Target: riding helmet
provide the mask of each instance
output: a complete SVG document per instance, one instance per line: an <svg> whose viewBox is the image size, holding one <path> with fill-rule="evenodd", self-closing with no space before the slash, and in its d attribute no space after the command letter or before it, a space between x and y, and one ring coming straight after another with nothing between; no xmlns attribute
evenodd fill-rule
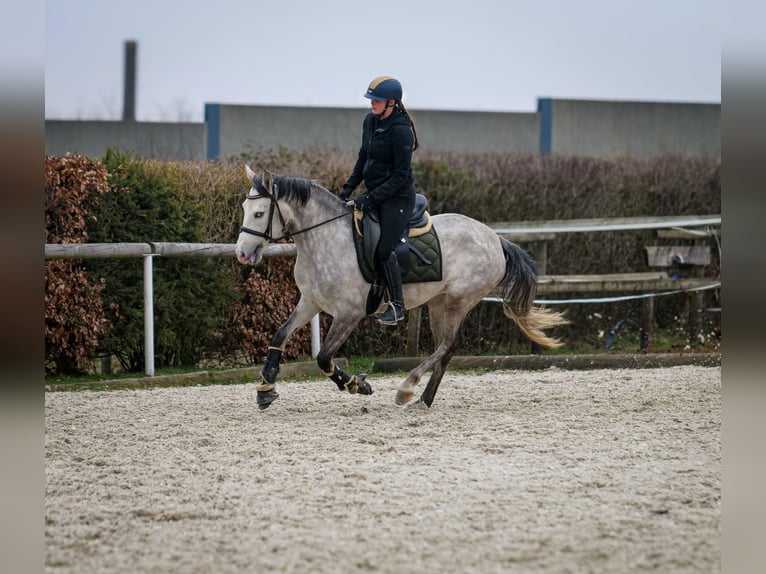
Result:
<svg viewBox="0 0 766 574"><path fill-rule="evenodd" d="M400 82L394 78L389 76L379 76L371 81L364 96L369 99L386 101L390 99L401 101L402 97L402 87Z"/></svg>

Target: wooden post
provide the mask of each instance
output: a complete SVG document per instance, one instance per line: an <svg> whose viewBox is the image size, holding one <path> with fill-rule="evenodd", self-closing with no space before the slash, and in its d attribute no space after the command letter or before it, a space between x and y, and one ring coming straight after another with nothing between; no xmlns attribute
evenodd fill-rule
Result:
<svg viewBox="0 0 766 574"><path fill-rule="evenodd" d="M689 295L690 300L689 305L689 317L688 330L690 342L693 345L699 342L699 337L702 332L702 326L703 310L704 306L703 302L704 294L700 291L690 292Z"/></svg>
<svg viewBox="0 0 766 574"><path fill-rule="evenodd" d="M543 275L546 274L547 264L547 242L544 240L534 242L534 257L536 261L538 266L539 274Z"/></svg>
<svg viewBox="0 0 766 574"><path fill-rule="evenodd" d="M105 375L109 375L113 374L112 361L112 354L105 354L100 357L100 374Z"/></svg>
<svg viewBox="0 0 766 574"><path fill-rule="evenodd" d="M407 351L407 356L418 356L419 340L422 307L417 307L408 311L408 320Z"/></svg>
<svg viewBox="0 0 766 574"><path fill-rule="evenodd" d="M640 351L647 351L650 345L653 332L654 314L654 298L649 297L644 299L642 310L642 317L640 335Z"/></svg>
<svg viewBox="0 0 766 574"><path fill-rule="evenodd" d="M691 345L698 343L698 338L702 331L704 303L704 293L701 291L694 291L689 293L689 304L688 333ZM704 267L700 265L696 265L692 271L692 276L696 278L700 278L704 277ZM694 245L700 245L704 244L704 240L694 240Z"/></svg>
<svg viewBox="0 0 766 574"><path fill-rule="evenodd" d="M534 241L534 258L537 262L539 275L543 275L546 274L547 264L547 244L546 240ZM542 347L536 343L532 341L530 351L532 355L542 355Z"/></svg>

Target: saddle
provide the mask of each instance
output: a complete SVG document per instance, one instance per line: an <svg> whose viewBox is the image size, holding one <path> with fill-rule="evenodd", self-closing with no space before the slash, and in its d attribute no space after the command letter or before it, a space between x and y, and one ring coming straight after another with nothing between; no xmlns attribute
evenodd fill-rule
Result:
<svg viewBox="0 0 766 574"><path fill-rule="evenodd" d="M421 194L416 194L415 206L409 221L407 234L401 238L394 251L401 271L403 284L421 282L438 281L442 280L442 267L440 243L427 209L427 198ZM379 218L376 213L357 211L354 215L353 222L354 230L353 234L358 263L364 279L371 285L367 300L367 315L372 314L378 307L383 296L384 284L375 260L375 253L381 235Z"/></svg>

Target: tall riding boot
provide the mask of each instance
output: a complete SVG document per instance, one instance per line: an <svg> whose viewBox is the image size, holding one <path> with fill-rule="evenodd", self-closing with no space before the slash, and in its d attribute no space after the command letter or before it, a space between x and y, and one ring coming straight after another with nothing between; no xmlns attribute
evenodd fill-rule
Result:
<svg viewBox="0 0 766 574"><path fill-rule="evenodd" d="M401 274L395 252L391 252L387 261L382 263L384 279L388 289L389 297L388 307L384 313L377 318L378 322L387 325L393 325L404 319L404 309Z"/></svg>

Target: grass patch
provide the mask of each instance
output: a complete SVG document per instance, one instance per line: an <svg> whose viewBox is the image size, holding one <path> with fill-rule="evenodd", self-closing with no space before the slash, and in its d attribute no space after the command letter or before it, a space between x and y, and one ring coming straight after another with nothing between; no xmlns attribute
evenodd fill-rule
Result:
<svg viewBox="0 0 766 574"><path fill-rule="evenodd" d="M65 376L65 375L46 376L44 380L45 385L65 385L89 383L96 385L101 382L119 380L126 380L142 378L146 376L144 373L130 373L123 372L107 374L85 373L78 375ZM173 367L169 368L158 369L154 372L156 376L177 375L187 375L192 373L221 371L226 370L222 368L212 369L206 369L194 367Z"/></svg>
<svg viewBox="0 0 766 574"><path fill-rule="evenodd" d="M219 368L179 367L157 369L154 377L148 378L142 373L96 374L84 374L76 376L56 376L46 377L44 382L46 390L84 390L99 391L166 387L228 385L254 383L260 380L260 364L249 368ZM543 355L578 355L595 354L602 355L641 354L639 333L625 330L590 341L570 341L560 349L544 350ZM653 334L649 354L682 352L711 353L720 353L720 340L709 337L691 344L683 329L657 331ZM291 361L287 364L306 362L306 368L295 374L288 374L284 368L277 379L281 383L329 380L310 359L302 361ZM346 357L347 365L342 368L349 374L354 375L362 373L374 374L375 356ZM477 374L490 370L481 368L459 369L451 364L450 371ZM489 356L503 355L502 351L485 354ZM527 351L516 355L530 355L532 350ZM385 373L394 376L405 371Z"/></svg>

